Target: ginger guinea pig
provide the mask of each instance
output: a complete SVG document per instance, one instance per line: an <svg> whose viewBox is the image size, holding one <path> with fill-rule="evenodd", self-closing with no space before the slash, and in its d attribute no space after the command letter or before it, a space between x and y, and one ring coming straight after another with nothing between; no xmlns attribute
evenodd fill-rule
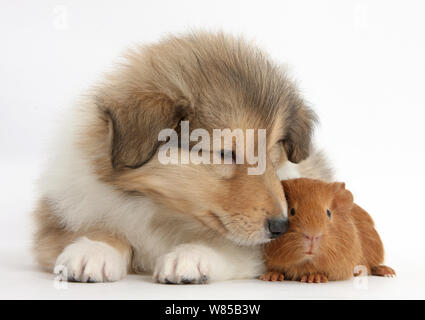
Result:
<svg viewBox="0 0 425 320"><path fill-rule="evenodd" d="M395 271L389 267L382 265L384 257L383 245L372 220L368 213L354 203L352 193L345 189L345 183L329 183L317 180L302 178L282 181L282 183L288 203L289 223L289 229L285 234L265 245L264 251L266 267L268 272L259 278L266 281L298 280L311 283L327 282L329 280L342 280L351 278L354 274L355 267L359 265L365 266L369 274L381 276L395 276Z"/></svg>

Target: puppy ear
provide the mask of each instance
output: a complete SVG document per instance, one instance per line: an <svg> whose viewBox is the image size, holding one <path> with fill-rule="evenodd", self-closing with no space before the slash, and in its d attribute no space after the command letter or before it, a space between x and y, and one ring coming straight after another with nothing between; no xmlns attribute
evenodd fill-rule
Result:
<svg viewBox="0 0 425 320"><path fill-rule="evenodd" d="M332 193L333 192L334 193L334 197L332 201L332 210L341 211L346 211L351 210L352 207L354 203L353 195L352 194L349 190L345 189L345 183L339 182L335 182L331 184Z"/></svg>
<svg viewBox="0 0 425 320"><path fill-rule="evenodd" d="M109 121L111 141L111 160L113 168L118 169L126 167L129 168L138 168L150 160L156 152L161 143L158 140L158 135L161 130L167 128L175 129L181 121L189 115L189 103L185 100L176 102L164 95L159 93L145 93L139 94L135 97L119 102L106 98L98 99L98 106L104 113Z"/></svg>
<svg viewBox="0 0 425 320"><path fill-rule="evenodd" d="M311 139L314 125L316 121L316 116L313 111L306 106L300 101L292 106L291 114L287 121L288 121L287 126L288 130L285 138L283 142L284 147L287 154L288 160L294 163L298 163L309 156L311 145Z"/></svg>

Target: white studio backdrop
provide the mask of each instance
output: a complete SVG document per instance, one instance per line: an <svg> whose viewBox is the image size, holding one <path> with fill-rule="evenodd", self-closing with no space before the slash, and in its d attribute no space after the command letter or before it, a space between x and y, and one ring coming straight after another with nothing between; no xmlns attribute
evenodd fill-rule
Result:
<svg viewBox="0 0 425 320"><path fill-rule="evenodd" d="M386 247L388 263L406 274L417 274L425 268L423 227L425 220L423 193L425 154L424 144L425 88L425 1L235 1L55 1L14 1L0 0L0 247L24 247L30 243L30 211L38 194L34 182L40 172L47 143L58 116L67 106L105 71L110 69L125 48L139 42L152 42L170 33L179 33L197 29L220 30L247 36L270 54L273 59L288 66L290 73L297 82L303 95L319 115L320 123L315 138L319 146L325 149L336 170L338 179L346 182L357 202L372 215Z"/></svg>

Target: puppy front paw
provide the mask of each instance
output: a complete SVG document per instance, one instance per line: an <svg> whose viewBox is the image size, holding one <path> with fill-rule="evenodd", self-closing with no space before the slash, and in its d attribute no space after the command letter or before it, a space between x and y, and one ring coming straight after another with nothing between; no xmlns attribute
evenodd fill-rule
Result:
<svg viewBox="0 0 425 320"><path fill-rule="evenodd" d="M208 282L209 278L209 258L205 252L198 245L192 245L187 244L179 246L173 251L160 257L156 264L153 277L157 282L168 284L203 284Z"/></svg>
<svg viewBox="0 0 425 320"><path fill-rule="evenodd" d="M90 240L90 239L83 237L73 243L67 246L57 258L54 273L57 274L64 280L80 282L109 282L116 281L124 277L127 272L127 261L116 249L104 242Z"/></svg>

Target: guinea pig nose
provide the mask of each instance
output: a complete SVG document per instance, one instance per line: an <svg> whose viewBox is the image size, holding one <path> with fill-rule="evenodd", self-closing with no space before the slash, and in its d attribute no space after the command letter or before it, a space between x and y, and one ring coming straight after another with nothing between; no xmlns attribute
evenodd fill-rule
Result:
<svg viewBox="0 0 425 320"><path fill-rule="evenodd" d="M270 234L270 238L276 238L284 233L288 230L289 226L289 222L288 218L284 218L280 217L278 218L272 218L267 220L267 227Z"/></svg>

